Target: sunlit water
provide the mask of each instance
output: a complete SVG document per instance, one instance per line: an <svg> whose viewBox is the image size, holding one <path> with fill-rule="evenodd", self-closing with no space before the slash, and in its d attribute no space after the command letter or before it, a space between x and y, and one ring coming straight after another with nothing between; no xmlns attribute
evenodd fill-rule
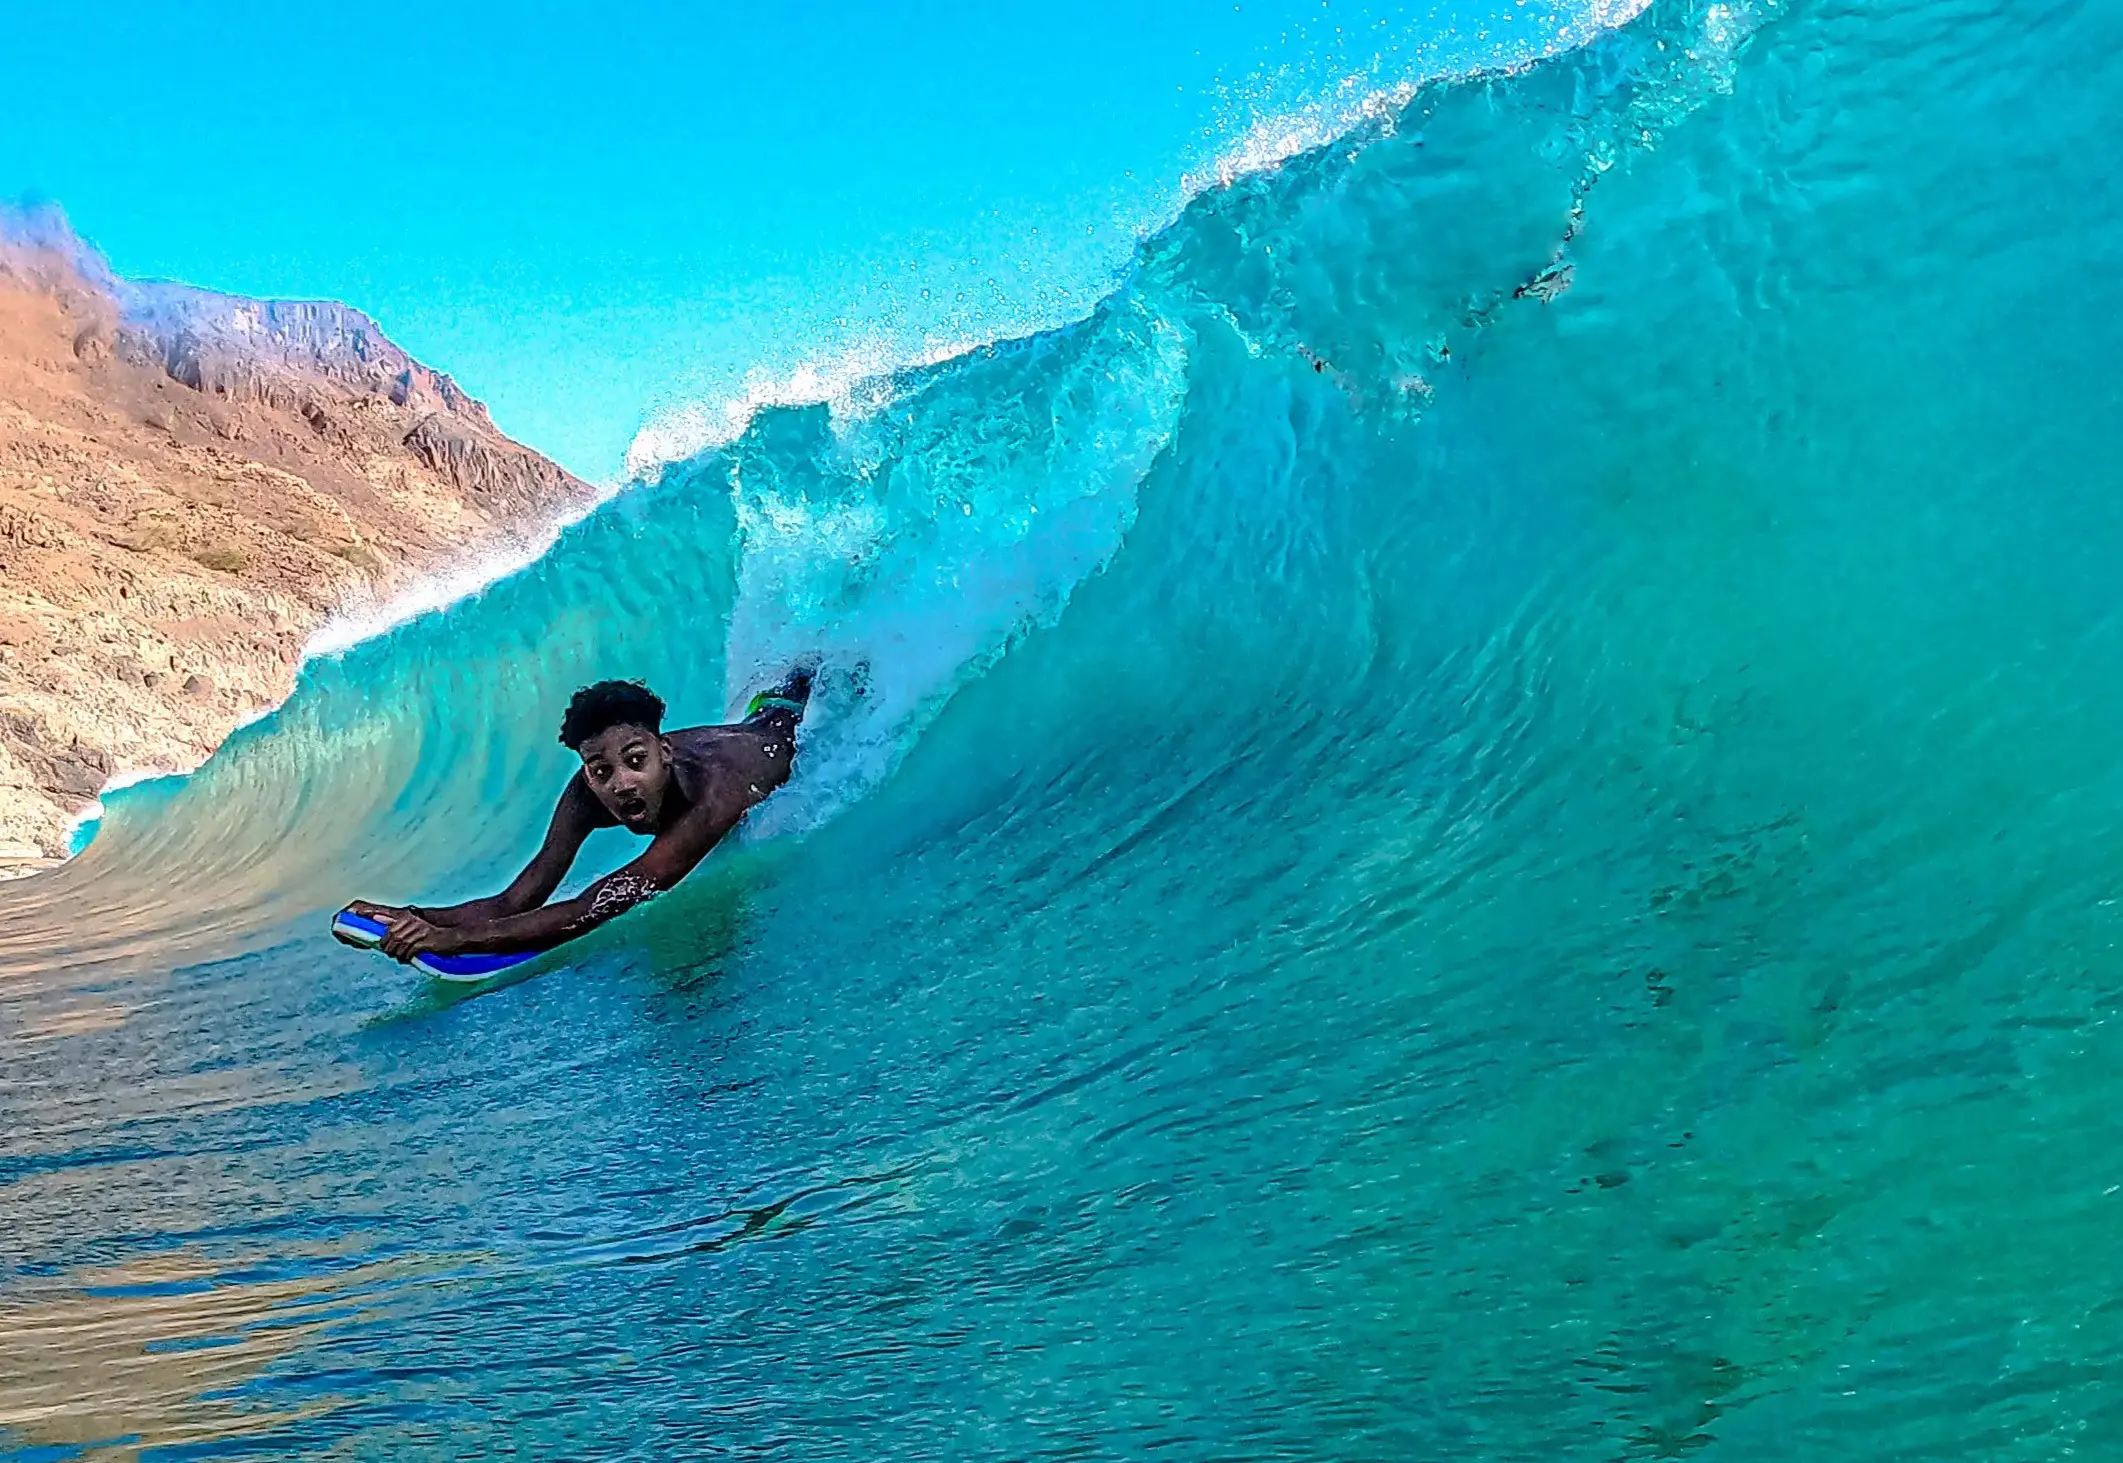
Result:
<svg viewBox="0 0 2123 1463"><path fill-rule="evenodd" d="M2039 1459L2123 1456L2114 1238L2123 1219L2123 953L2123 488L2114 453L2123 335L2123 4L1669 4L1537 70L1425 90L1391 123L1202 196L1093 318L812 408L764 412L741 439L627 493L488 595L311 665L295 698L188 782L131 789L73 865L0 891L0 1456L1579 1459ZM599 674L646 675L687 721L718 718L772 667L809 653L827 665L797 782L686 887L499 991L457 1001L324 936L340 900L484 893L527 854L567 765L551 734L568 691Z"/></svg>

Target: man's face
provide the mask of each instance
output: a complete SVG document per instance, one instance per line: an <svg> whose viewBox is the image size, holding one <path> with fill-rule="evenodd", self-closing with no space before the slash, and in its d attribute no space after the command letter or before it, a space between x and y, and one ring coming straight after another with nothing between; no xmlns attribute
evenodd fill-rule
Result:
<svg viewBox="0 0 2123 1463"><path fill-rule="evenodd" d="M669 748L662 738L642 727L620 724L584 741L579 748L585 778L593 794L625 827L637 832L654 831L670 779Z"/></svg>

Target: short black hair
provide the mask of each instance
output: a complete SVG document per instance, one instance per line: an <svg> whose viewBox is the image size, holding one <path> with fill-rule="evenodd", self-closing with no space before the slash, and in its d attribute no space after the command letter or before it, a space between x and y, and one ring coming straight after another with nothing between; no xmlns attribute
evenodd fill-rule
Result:
<svg viewBox="0 0 2123 1463"><path fill-rule="evenodd" d="M579 751L582 743L617 725L639 726L658 736L666 707L664 701L639 681L607 680L579 689L572 698L563 719L558 740L572 751Z"/></svg>

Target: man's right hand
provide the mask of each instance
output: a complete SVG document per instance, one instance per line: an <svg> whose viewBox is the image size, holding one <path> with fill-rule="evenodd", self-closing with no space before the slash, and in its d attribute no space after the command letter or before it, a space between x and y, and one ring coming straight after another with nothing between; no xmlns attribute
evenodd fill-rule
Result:
<svg viewBox="0 0 2123 1463"><path fill-rule="evenodd" d="M363 900L355 900L345 907L351 912L388 926L410 913L409 908L383 905Z"/></svg>
<svg viewBox="0 0 2123 1463"><path fill-rule="evenodd" d="M463 948L464 933L456 928L434 925L418 915L408 913L393 925L379 948L389 957L407 964L416 956L423 953L452 954Z"/></svg>

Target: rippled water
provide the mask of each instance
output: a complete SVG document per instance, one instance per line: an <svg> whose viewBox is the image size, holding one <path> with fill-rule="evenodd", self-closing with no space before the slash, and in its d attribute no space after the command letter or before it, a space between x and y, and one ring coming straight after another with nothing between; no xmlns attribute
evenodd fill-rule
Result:
<svg viewBox="0 0 2123 1463"><path fill-rule="evenodd" d="M2123 1325L2106 1259L2123 1205L2113 1114L2123 998L2122 482L2118 480L2123 4L1659 4L1622 31L1530 72L1431 88L1380 128L1199 199L1092 320L883 384L869 398L760 416L744 438L629 493L487 596L310 667L295 699L186 783L132 789L78 861L0 892L0 1457L296 1457L2052 1458L2117 1454ZM812 651L829 667L796 784L687 887L498 991L458 1001L322 934L343 898L481 893L527 853L566 765L550 727L580 680L643 673L691 720L717 718L770 667Z"/></svg>

